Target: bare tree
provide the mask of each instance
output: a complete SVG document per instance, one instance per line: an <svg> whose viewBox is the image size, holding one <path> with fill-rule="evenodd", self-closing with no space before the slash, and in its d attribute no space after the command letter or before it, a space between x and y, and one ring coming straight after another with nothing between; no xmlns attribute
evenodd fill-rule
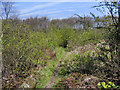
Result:
<svg viewBox="0 0 120 90"><path fill-rule="evenodd" d="M77 23L79 22L83 27L83 29L87 29L92 26L92 22L93 24L92 19L92 18L88 16L83 15L85 16L83 17L79 16L81 15L75 14L74 15L78 16L79 20L78 18Z"/></svg>
<svg viewBox="0 0 120 90"><path fill-rule="evenodd" d="M118 28L120 32L120 2L119 0L118 7L118 17L119 15L118 20Z"/></svg>
<svg viewBox="0 0 120 90"><path fill-rule="evenodd" d="M2 4L2 18L5 18L6 21L9 17L11 13L13 13L14 2L10 2L9 0L5 1L3 1Z"/></svg>
<svg viewBox="0 0 120 90"><path fill-rule="evenodd" d="M107 13L111 16L113 26L114 25L117 29L119 25L118 25L120 22L119 15L120 17L120 11L119 13L120 9L120 7L119 9L120 5L118 0L110 0L112 1L108 0L109 1L105 0L104 1L99 3L101 4L97 6L94 6L97 10L102 11L103 8L104 9L106 8L108 11ZM118 16L118 18L115 17ZM102 9L100 9L101 7ZM104 10L103 10L103 11L104 11Z"/></svg>

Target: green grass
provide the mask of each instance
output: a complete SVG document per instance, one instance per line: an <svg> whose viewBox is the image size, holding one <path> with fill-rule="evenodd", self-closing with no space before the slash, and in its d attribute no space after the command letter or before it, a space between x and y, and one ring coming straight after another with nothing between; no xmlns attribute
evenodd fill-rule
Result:
<svg viewBox="0 0 120 90"><path fill-rule="evenodd" d="M58 62L61 57L62 57L64 53L63 52L64 49L62 48L56 48L56 54L57 60L49 60L47 63L46 67L42 69L39 73L41 77L39 77L41 78L36 81L40 83L37 85L36 84L36 88L44 88L44 87L49 81L54 73L55 70Z"/></svg>

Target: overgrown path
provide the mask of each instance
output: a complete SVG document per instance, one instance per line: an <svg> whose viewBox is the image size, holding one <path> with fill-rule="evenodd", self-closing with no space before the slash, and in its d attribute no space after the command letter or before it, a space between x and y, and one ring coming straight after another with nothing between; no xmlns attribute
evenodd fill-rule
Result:
<svg viewBox="0 0 120 90"><path fill-rule="evenodd" d="M59 59L59 60L56 67L55 71L49 82L46 84L44 88L52 88L53 84L54 85L56 77L58 76L58 72L60 67L60 64L62 60L62 58L65 52L64 52L63 48L61 48L60 53L57 54L57 59Z"/></svg>
<svg viewBox="0 0 120 90"><path fill-rule="evenodd" d="M59 57L59 60L56 67L54 74L51 78L49 82L46 84L44 88L52 88L53 84L54 85L56 77L58 76L58 72L60 67L60 63L61 63L64 57L64 59L70 57L72 53L73 54L77 54L83 52L85 52L89 50L95 50L95 45L91 43L90 44L78 47L74 50L70 52L66 52L63 50L62 49L62 53L58 53L57 57Z"/></svg>
<svg viewBox="0 0 120 90"><path fill-rule="evenodd" d="M60 63L62 59L60 59L58 63L54 74L51 78L49 82L48 82L44 88L52 88L52 87L54 84L55 80L58 75L58 71L60 66Z"/></svg>

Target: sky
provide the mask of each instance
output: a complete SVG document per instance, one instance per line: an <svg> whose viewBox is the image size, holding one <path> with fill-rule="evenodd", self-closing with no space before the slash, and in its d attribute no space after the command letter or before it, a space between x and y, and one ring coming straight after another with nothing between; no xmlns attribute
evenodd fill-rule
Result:
<svg viewBox="0 0 120 90"><path fill-rule="evenodd" d="M52 2L15 2L14 6L16 7L19 17L19 18L24 19L31 17L35 17L36 16L41 17L45 16L49 18L50 19L60 19L72 17L75 17L74 13L75 14L79 14L81 16L91 16L90 13L91 12L97 16L103 16L103 13L102 13L98 11L94 8L91 8L94 6L99 4L99 2L54 2L50 1Z"/></svg>

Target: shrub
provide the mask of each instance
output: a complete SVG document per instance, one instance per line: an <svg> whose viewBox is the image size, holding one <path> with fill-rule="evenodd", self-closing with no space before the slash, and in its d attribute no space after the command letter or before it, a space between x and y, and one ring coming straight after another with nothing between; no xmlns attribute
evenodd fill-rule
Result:
<svg viewBox="0 0 120 90"><path fill-rule="evenodd" d="M93 58L90 57L88 53L88 56L76 55L72 55L70 56L74 58L68 59L66 59L61 62L61 65L59 73L60 75L64 75L69 74L74 72L78 72L82 74L91 74L94 70L95 69L93 65L94 65L94 61Z"/></svg>

